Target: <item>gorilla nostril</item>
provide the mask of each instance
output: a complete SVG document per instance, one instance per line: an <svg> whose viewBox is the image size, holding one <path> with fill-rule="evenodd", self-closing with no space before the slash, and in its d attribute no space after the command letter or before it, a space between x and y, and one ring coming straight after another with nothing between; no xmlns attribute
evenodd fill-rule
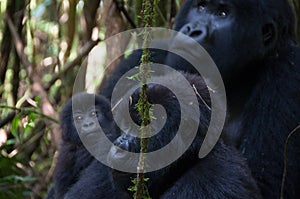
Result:
<svg viewBox="0 0 300 199"><path fill-rule="evenodd" d="M193 38L195 38L203 34L203 31L201 30L197 30L190 33L192 34L188 35Z"/></svg>
<svg viewBox="0 0 300 199"><path fill-rule="evenodd" d="M193 29L190 24L188 24L184 26L178 31L186 35L189 35L190 33Z"/></svg>
<svg viewBox="0 0 300 199"><path fill-rule="evenodd" d="M186 31L188 34L191 30L191 27L189 26L186 27Z"/></svg>
<svg viewBox="0 0 300 199"><path fill-rule="evenodd" d="M89 122L91 123L86 123L82 125L85 127L87 127L95 125L94 124L94 122Z"/></svg>

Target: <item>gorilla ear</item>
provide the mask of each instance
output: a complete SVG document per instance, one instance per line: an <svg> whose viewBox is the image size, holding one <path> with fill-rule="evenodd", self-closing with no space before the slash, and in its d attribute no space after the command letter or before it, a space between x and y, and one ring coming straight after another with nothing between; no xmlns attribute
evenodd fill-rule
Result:
<svg viewBox="0 0 300 199"><path fill-rule="evenodd" d="M263 41L264 46L267 48L267 51L272 49L274 48L277 41L278 34L277 32L277 28L275 24L276 23L271 22L266 24L262 27Z"/></svg>

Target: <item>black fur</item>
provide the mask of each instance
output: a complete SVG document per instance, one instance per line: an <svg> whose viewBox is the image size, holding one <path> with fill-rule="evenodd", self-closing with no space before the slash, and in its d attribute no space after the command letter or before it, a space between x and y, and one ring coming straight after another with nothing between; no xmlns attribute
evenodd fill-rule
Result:
<svg viewBox="0 0 300 199"><path fill-rule="evenodd" d="M105 199L117 199L121 198L123 199L130 198L125 191L121 191L116 188L113 182L110 168L102 164L96 160L93 160L91 164L87 168L83 169L77 181L68 191L65 195L64 199L100 199L98 198Z"/></svg>
<svg viewBox="0 0 300 199"><path fill-rule="evenodd" d="M65 106L61 114L62 142L59 150L59 154L54 176L54 191L55 199L65 198L65 193L69 198L81 198L82 194L89 194L93 193L93 195L101 194L106 195L111 198L115 191L112 182L109 180L110 172L108 168L96 160L86 149L81 140L81 138L92 144L97 144L101 147L101 141L97 140L97 135L94 139L93 134L98 132L97 123L101 126L103 131L112 142L119 134L112 119L112 115L109 102L102 96L91 94L81 93L72 97ZM100 181L96 185L92 184L86 183L86 179L92 176ZM98 189L98 193L93 192L95 187L102 189ZM91 183L94 183L93 178L91 178ZM88 116L92 113L97 115ZM89 116L91 118L84 119ZM103 178L106 181L102 182ZM79 116L82 118L75 118Z"/></svg>
<svg viewBox="0 0 300 199"><path fill-rule="evenodd" d="M187 0L177 16L174 29L193 38L207 50L219 68L225 84L228 102L228 111L229 119L226 125L225 132L231 137L231 141L238 147L248 161L251 170L260 188L264 198L279 198L284 164L284 147L289 133L300 124L300 69L300 50L295 41L295 22L292 10L287 0L227 0L223 1ZM286 180L284 188L284 197L293 199L300 197L300 138L299 133L295 133L292 137L288 147L288 163ZM165 60L166 64L176 69L194 72L190 65L184 63L183 59L169 54ZM119 73L114 73L114 80L122 75Z"/></svg>
<svg viewBox="0 0 300 199"><path fill-rule="evenodd" d="M196 88L201 97L198 97L199 106L201 114L201 118L195 118L196 113L195 104L185 104L180 107L178 101L172 92L168 88L155 84L150 84L147 91L147 95L150 103L162 105L166 109L167 119L164 126L160 132L149 139L148 152L154 151L163 147L171 141L177 133L179 124L186 130L173 150L177 150L185 141L184 137L189 137L192 126L196 125L196 121L200 119L200 125L198 129L196 137L185 153L176 161L170 165L162 169L145 174L149 180L147 183L151 198L246 198L260 198L260 194L248 167L244 160L234 148L226 146L222 140L219 141L209 155L203 159L198 159L198 153L209 123L210 111L203 101L203 100L209 105L210 103L208 91L201 77L197 75L184 74L185 78ZM138 139L130 135L130 131L120 136L115 142L115 145L128 151L135 152L139 152L140 148L140 143ZM132 164L133 160L116 147L113 147L108 157L113 167L120 163L123 167L126 163ZM131 184L130 180L136 175L113 170L114 181L119 189L126 190ZM161 77L157 77L169 85L177 85L177 89L181 91L186 90L183 83L178 81L178 76L174 73ZM130 112L133 120L139 125L141 120L135 106L139 97L139 92L137 91L131 96L132 100L130 104ZM149 160L146 155L146 165L155 164L155 159L162 159L167 157L157 157ZM183 112L187 112L189 116L180 122L180 119ZM162 120L161 115L154 115L157 120ZM118 105L123 106L127 105L126 101ZM186 99L190 100L190 96L185 96ZM118 113L122 117L122 113ZM123 118L116 118L121 120Z"/></svg>
<svg viewBox="0 0 300 199"><path fill-rule="evenodd" d="M279 198L283 172L285 142L289 134L300 122L300 48L295 44L294 17L287 0L247 0L241 1L233 0L223 1L222 6L218 5L218 1L196 1L188 0L182 10L177 17L176 29L192 37L206 48L219 68L225 83L229 108L229 120L227 124L227 133L231 135L237 146L248 161L251 170L261 190L263 197L268 199ZM286 181L284 189L284 198L300 198L300 158L299 154L300 148L300 137L298 132L292 138L288 148L288 163ZM218 13L227 15L213 17L213 13ZM214 27L221 27L220 29Z"/></svg>

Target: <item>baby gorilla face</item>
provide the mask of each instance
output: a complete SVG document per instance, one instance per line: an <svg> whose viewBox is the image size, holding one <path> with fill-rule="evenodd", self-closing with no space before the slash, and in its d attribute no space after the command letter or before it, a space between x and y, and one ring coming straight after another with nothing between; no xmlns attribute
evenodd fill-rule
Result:
<svg viewBox="0 0 300 199"><path fill-rule="evenodd" d="M99 128L98 123L99 123L97 115L99 114L95 109L91 109L84 112L79 110L74 112L73 116L76 128L77 128L78 132L80 135L80 137L84 138L88 136L92 135L98 131L99 131Z"/></svg>
<svg viewBox="0 0 300 199"><path fill-rule="evenodd" d="M107 99L102 96L98 95L84 93L80 93L72 97L72 99L68 101L62 112L61 119L62 122L61 125L63 132L63 140L74 143L80 144L84 141L92 141L99 136L102 131L109 139L114 140L117 134L114 127L115 127L110 107L110 104Z"/></svg>

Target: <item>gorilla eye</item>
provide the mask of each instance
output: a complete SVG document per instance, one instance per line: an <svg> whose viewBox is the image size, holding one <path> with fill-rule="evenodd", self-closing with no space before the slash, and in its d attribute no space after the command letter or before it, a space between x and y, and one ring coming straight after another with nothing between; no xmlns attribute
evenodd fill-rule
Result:
<svg viewBox="0 0 300 199"><path fill-rule="evenodd" d="M200 12L204 12L206 10L206 6L205 2L202 2L198 4L198 11Z"/></svg>
<svg viewBox="0 0 300 199"><path fill-rule="evenodd" d="M226 17L227 15L228 14L224 11L223 11L218 14L218 15L222 17Z"/></svg>
<svg viewBox="0 0 300 199"><path fill-rule="evenodd" d="M229 13L229 11L225 8L220 8L217 13L218 16L223 17L227 17Z"/></svg>
<svg viewBox="0 0 300 199"><path fill-rule="evenodd" d="M84 118L81 116L75 116L75 120L78 121L82 120Z"/></svg>
<svg viewBox="0 0 300 199"><path fill-rule="evenodd" d="M90 115L93 117L97 117L97 112L96 111L92 111Z"/></svg>

